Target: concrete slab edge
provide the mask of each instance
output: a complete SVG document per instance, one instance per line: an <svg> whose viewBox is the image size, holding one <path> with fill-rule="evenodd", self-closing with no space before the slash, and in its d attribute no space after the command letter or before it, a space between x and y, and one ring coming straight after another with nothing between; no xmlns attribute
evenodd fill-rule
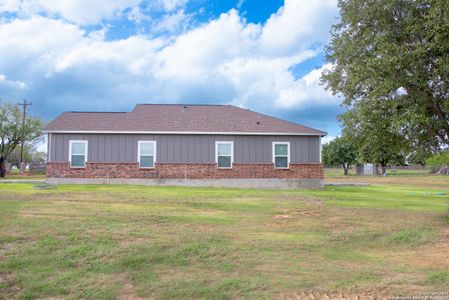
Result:
<svg viewBox="0 0 449 300"><path fill-rule="evenodd" d="M50 184L123 184L136 185L159 186L175 186L198 187L219 187L242 188L267 189L323 189L323 180L319 179L140 179L118 178L107 179L105 178L47 178L46 182Z"/></svg>

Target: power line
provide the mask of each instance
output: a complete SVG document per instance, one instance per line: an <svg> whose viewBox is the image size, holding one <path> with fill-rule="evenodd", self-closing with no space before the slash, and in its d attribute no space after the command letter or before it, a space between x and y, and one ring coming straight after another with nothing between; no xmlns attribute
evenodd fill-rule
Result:
<svg viewBox="0 0 449 300"><path fill-rule="evenodd" d="M22 129L24 128L25 124L26 116L26 112L27 106L33 105L32 104L32 102L28 102L27 100L23 100L23 102L16 103L20 106L23 106L22 123ZM23 162L23 160L24 142L22 138L21 147L20 164L21 166Z"/></svg>

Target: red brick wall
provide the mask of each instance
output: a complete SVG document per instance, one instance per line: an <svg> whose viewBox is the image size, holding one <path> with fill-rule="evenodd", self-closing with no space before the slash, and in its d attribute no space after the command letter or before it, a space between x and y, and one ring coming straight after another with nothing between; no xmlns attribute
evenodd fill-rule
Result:
<svg viewBox="0 0 449 300"><path fill-rule="evenodd" d="M52 178L137 178L160 179L211 179L234 178L269 178L292 179L323 179L323 165L320 163L315 163L303 164L291 163L289 169L275 169L272 164L233 164L233 169L218 169L216 164L171 164L167 163L159 164L157 162L154 169L140 169L137 163L87 163L86 168L78 169L69 167L69 163L63 162L49 162L47 165L47 177Z"/></svg>

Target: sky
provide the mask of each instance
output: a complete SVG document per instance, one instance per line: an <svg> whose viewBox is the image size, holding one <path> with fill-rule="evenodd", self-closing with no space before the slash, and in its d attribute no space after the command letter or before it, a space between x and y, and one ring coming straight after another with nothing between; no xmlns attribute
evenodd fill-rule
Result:
<svg viewBox="0 0 449 300"><path fill-rule="evenodd" d="M26 99L33 102L28 112L48 122L64 111L131 111L136 103L231 104L271 115L328 132L325 142L340 133L337 117L342 111L341 98L334 96L320 84L321 71L329 66L324 60L324 46L329 42L331 25L338 21L337 0L116 0L0 0L0 101L13 103Z"/></svg>

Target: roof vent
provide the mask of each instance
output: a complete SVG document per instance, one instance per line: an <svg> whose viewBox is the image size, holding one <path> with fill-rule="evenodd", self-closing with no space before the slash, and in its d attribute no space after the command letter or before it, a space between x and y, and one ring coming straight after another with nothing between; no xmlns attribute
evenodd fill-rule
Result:
<svg viewBox="0 0 449 300"><path fill-rule="evenodd" d="M260 124L259 120L258 122L257 120L256 124Z"/></svg>
<svg viewBox="0 0 449 300"><path fill-rule="evenodd" d="M184 106L184 108L187 108L187 106Z"/></svg>

